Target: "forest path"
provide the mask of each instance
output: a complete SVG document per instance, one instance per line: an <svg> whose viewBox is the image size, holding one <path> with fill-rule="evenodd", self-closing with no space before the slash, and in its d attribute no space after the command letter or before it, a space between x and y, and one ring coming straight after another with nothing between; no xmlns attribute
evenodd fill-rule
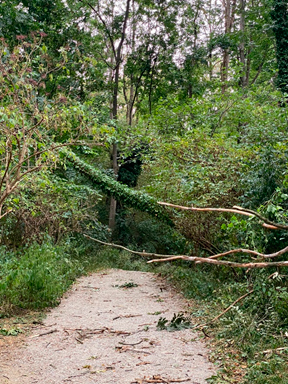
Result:
<svg viewBox="0 0 288 384"><path fill-rule="evenodd" d="M156 326L160 316L172 320L173 314L185 311L185 300L160 278L151 273L117 270L109 270L80 278L62 300L60 305L48 314L43 325L34 330L22 347L16 348L8 359L7 354L0 354L0 384L93 384L115 384L178 383L202 384L216 372L213 365L208 361L205 346L191 330L185 329L175 332L157 331Z"/></svg>

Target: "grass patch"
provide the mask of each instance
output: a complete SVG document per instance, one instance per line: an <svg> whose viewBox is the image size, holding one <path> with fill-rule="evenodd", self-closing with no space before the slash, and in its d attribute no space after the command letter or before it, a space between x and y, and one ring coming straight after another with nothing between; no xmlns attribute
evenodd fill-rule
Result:
<svg viewBox="0 0 288 384"><path fill-rule="evenodd" d="M20 309L42 309L46 307L57 305L60 299L63 294L73 282L75 278L85 271L80 263L75 260L71 260L63 248L55 246L50 243L46 243L41 245L35 244L25 249L19 254L15 255L6 253L2 250L0 262L1 267L0 274L0 318L16 312Z"/></svg>

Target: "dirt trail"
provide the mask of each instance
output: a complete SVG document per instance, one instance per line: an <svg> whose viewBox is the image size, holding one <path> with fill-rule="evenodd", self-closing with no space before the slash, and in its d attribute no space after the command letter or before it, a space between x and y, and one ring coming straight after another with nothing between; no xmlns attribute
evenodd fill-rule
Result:
<svg viewBox="0 0 288 384"><path fill-rule="evenodd" d="M160 316L170 320L174 314L185 310L185 301L160 279L152 273L116 270L110 270L79 279L57 308L53 309L48 315L43 325L34 330L21 348L17 348L8 359L6 354L0 353L0 384L90 384L94 383L101 384L115 383L121 384L172 383L204 384L215 372L213 365L208 362L206 349L203 343L197 339L197 335L188 329L175 332L157 331L156 326ZM125 285L130 287L119 287Z"/></svg>

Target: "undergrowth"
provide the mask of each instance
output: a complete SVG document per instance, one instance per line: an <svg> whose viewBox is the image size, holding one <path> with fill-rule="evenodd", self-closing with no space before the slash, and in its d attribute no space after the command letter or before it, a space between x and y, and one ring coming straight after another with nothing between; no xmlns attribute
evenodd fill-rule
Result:
<svg viewBox="0 0 288 384"><path fill-rule="evenodd" d="M0 315L3 317L14 313L22 309L42 309L46 307L57 305L61 297L78 275L82 274L84 270L80 263L75 260L71 260L64 247L54 246L51 242L47 242L40 245L36 243L15 253L8 252L2 247L0 257Z"/></svg>

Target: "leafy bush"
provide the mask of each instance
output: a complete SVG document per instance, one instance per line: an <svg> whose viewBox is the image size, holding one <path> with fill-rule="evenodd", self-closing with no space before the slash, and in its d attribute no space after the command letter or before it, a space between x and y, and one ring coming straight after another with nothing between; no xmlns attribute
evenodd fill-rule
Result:
<svg viewBox="0 0 288 384"><path fill-rule="evenodd" d="M1 270L0 273L0 307L3 312L16 307L22 308L37 309L56 305L62 295L72 283L76 277L80 275L83 270L79 263L70 260L67 255L63 247L53 246L49 241L41 245L34 244L28 248L24 249L22 254L18 256L7 254L3 248L0 257Z"/></svg>

